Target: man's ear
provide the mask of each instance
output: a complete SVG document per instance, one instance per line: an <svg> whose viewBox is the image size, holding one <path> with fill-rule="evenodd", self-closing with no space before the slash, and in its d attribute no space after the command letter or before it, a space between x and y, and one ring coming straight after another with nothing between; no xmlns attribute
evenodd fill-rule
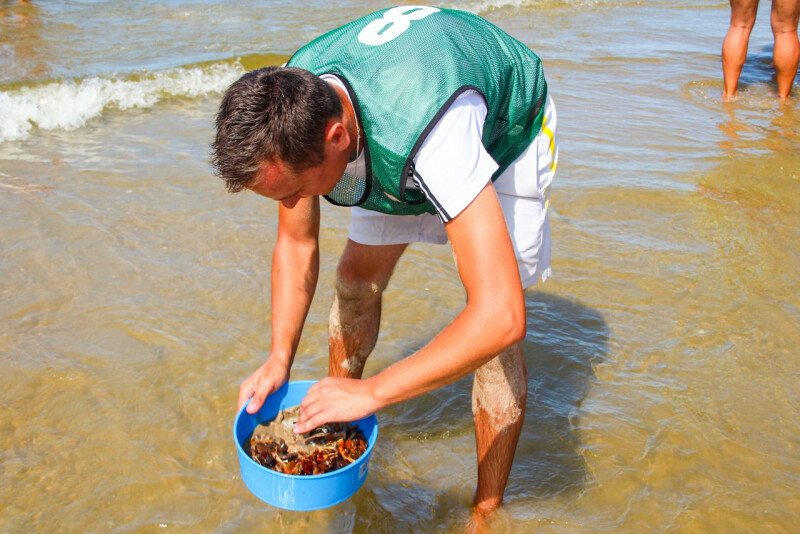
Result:
<svg viewBox="0 0 800 534"><path fill-rule="evenodd" d="M328 122L326 129L326 142L339 151L347 151L350 145L350 135L343 123L339 119L334 119Z"/></svg>

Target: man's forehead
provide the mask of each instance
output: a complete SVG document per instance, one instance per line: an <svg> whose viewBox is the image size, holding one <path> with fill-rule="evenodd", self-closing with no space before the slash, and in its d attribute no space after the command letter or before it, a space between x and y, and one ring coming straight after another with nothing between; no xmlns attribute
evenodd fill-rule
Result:
<svg viewBox="0 0 800 534"><path fill-rule="evenodd" d="M257 180L267 185L276 185L296 178L296 173L290 167L280 160L276 159L265 160L260 164L257 176Z"/></svg>

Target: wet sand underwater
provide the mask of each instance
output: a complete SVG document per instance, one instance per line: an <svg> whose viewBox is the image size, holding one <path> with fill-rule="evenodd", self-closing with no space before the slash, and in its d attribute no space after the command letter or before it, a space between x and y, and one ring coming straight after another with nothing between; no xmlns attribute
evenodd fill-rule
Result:
<svg viewBox="0 0 800 534"><path fill-rule="evenodd" d="M231 433L239 382L265 358L269 337L269 264L276 228L276 205L252 194L228 195L207 164L219 92L250 67L280 63L305 40L382 5L375 2L347 2L334 12L326 4L142 2L51 5L0 3L0 519L0 531L317 530L326 532L463 531L476 479L469 379L380 412L380 435L365 485L353 498L329 510L298 514L269 507L250 494L241 480ZM504 28L540 54L559 113L560 161L552 193L553 277L526 294L529 391L526 419L502 509L490 527L501 532L794 532L800 519L800 362L796 356L800 340L800 88L786 105L776 102L770 78L769 3L761 6L737 102L722 104L719 51L728 23L728 4L701 0L683 5L654 1L461 3ZM421 347L461 309L464 294L448 247L414 245L405 254L386 293L379 342L364 372L368 376ZM346 239L348 211L323 204L320 280L291 378L316 379L327 373L327 322L335 266Z"/></svg>

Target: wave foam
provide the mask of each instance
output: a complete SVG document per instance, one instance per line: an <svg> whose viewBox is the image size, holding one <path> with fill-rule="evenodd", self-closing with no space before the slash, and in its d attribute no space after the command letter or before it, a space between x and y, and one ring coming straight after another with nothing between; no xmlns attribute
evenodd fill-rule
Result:
<svg viewBox="0 0 800 534"><path fill-rule="evenodd" d="M69 130L79 128L108 108L126 109L151 107L164 97L196 97L224 90L245 72L240 63L232 64L215 64L203 67L178 68L147 75L137 79L114 79L94 77L81 80L52 82L38 87L28 87L7 91L0 91L0 141L28 139L34 126L44 130L64 129Z"/></svg>
<svg viewBox="0 0 800 534"><path fill-rule="evenodd" d="M478 14L482 14L494 9L503 8L521 8L530 7L540 2L529 0L466 0L468 1L453 2L451 7L468 11Z"/></svg>
<svg viewBox="0 0 800 534"><path fill-rule="evenodd" d="M540 9L546 6L577 6L604 5L610 3L624 5L630 2L635 2L639 0L460 0L457 2L453 1L446 4L449 7L468 11L480 15L485 15L495 10L507 9L520 11L527 10Z"/></svg>

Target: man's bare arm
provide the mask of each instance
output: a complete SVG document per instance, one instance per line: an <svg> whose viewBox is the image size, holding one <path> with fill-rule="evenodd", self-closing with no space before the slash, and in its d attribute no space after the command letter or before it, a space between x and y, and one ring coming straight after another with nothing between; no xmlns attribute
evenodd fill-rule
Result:
<svg viewBox="0 0 800 534"><path fill-rule="evenodd" d="M320 218L318 197L302 198L291 209L279 202L278 233L272 259L271 280L272 336L271 350L266 362L240 384L239 408L252 396L248 411L253 413L261 407L265 398L286 382L301 335L303 327L317 284L319 268L319 250L318 241Z"/></svg>
<svg viewBox="0 0 800 534"><path fill-rule="evenodd" d="M515 257L502 210L493 187L487 185L471 204L445 227L457 259L458 269L467 294L467 304L460 314L425 347L374 376L361 381L339 378L327 378L312 387L302 404L302 415L295 430L301 432L327 422L355 420L391 404L411 398L453 382L476 369L504 349L524 338L526 326L524 299Z"/></svg>

